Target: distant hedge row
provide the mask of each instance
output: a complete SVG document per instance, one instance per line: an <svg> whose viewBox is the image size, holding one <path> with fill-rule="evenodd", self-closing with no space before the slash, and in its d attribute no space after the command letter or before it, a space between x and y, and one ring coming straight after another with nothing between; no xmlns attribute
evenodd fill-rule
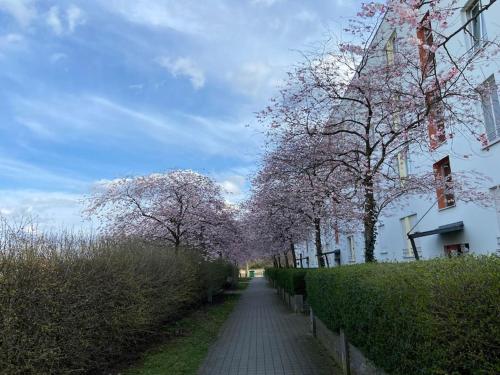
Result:
<svg viewBox="0 0 500 375"><path fill-rule="evenodd" d="M307 270L305 269L283 268L265 268L265 276L269 279L275 281L277 285L284 289L288 293L292 295L305 295L306 291L305 278Z"/></svg>
<svg viewBox="0 0 500 375"><path fill-rule="evenodd" d="M308 273L306 277L308 300L316 315L333 331L344 329L349 340L380 367L393 374L500 374L500 257L492 257L445 259L397 264L366 264L340 267Z"/></svg>
<svg viewBox="0 0 500 375"><path fill-rule="evenodd" d="M175 319L186 309L200 303L206 296L208 291L221 288L228 277L234 275L233 267L222 261L208 262L193 252L180 250L177 256L173 250L137 242L92 241L78 243L66 238L62 240L33 243L4 242L0 252L0 374L66 374L105 373L107 368L120 360L122 356L150 336L161 323Z"/></svg>

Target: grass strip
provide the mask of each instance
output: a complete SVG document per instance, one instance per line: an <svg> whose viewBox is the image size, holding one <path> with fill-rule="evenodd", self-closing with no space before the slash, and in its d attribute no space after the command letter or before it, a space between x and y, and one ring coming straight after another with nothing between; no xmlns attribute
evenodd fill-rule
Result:
<svg viewBox="0 0 500 375"><path fill-rule="evenodd" d="M222 303L207 306L202 309L179 321L163 328L166 335L172 337L169 341L146 353L141 361L136 365L124 372L125 375L187 375L196 374L207 353L210 346L215 340L222 325L230 315L239 299L239 295L225 295Z"/></svg>

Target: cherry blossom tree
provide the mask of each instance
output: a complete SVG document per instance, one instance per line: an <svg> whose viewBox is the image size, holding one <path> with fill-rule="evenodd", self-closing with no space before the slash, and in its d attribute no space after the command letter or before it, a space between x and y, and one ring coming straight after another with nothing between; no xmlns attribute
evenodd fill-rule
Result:
<svg viewBox="0 0 500 375"><path fill-rule="evenodd" d="M150 240L165 241L173 246L177 250L181 247L197 248L205 254L211 256L228 256L233 244L232 239L238 236L238 226L235 220L235 209L225 202L221 187L208 177L189 170L176 170L167 173L129 178L122 178L98 185L93 193L88 199L86 213L97 217L101 220L103 232L110 235L138 236Z"/></svg>
<svg viewBox="0 0 500 375"><path fill-rule="evenodd" d="M278 180L265 180L255 184L251 197L245 205L245 217L246 225L252 238L251 243L260 245L253 251L258 250L261 256L271 255L275 259L275 263L281 264L280 260L282 252L285 260L285 267L289 266L288 261L290 253L292 260L292 266L296 267L295 243L304 239L307 235L310 228L303 216L293 206L292 197L287 194L289 190L285 184Z"/></svg>
<svg viewBox="0 0 500 375"><path fill-rule="evenodd" d="M306 239L310 231L314 231L314 240L319 267L324 267L322 231L327 225L328 219L333 216L340 206L344 208L351 203L350 199L338 199L344 186L353 191L343 178L349 178L338 165L329 160L329 153L337 146L328 142L330 138L319 133L311 134L300 134L293 132L284 131L279 136L264 157L263 165L253 182L253 194L250 203L251 209L259 212L266 217L259 220L270 230L275 232L274 243L282 244L279 247L292 255L292 260L296 264L295 249L295 243ZM344 192L342 198L349 197L348 192Z"/></svg>
<svg viewBox="0 0 500 375"><path fill-rule="evenodd" d="M469 32L470 20L464 25L452 27L460 11L456 1L443 1L391 0L385 3L371 3L364 6L356 19L351 21L342 40L330 40L319 53L308 54L290 75L287 83L268 108L260 114L261 120L269 126L269 134L278 149L291 138L302 145L315 136L323 136L332 146L322 154L321 163L322 170L330 170L337 182L324 183L322 187L326 193L322 198L337 204L350 200L352 204L346 210L336 209L339 218L358 217L363 227L366 262L373 261L377 233L376 222L383 211L402 197L412 194L427 196L441 188L443 196L453 188L459 198L468 201L482 199L485 194L473 188L476 175L454 173L453 180L442 181L431 171L415 171L409 174L404 164L409 152L434 153L443 143L452 142L455 135L465 135L480 141L484 139L482 123L474 108L479 98L475 76L476 67L496 54L496 40L478 42L471 49L448 48L459 31ZM282 172L288 169L282 164L274 167ZM311 153L301 153L302 159L311 158ZM481 11L492 5L495 1L490 1ZM390 27L379 28L382 21Z"/></svg>

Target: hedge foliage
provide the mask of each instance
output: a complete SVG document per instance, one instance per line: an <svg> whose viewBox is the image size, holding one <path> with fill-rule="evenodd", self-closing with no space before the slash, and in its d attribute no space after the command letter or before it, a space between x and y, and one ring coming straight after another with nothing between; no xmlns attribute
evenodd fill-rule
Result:
<svg viewBox="0 0 500 375"><path fill-rule="evenodd" d="M305 278L307 271L306 269L284 268L265 268L265 274L267 278L276 282L278 286L282 287L286 292L292 295L305 295L306 293Z"/></svg>
<svg viewBox="0 0 500 375"><path fill-rule="evenodd" d="M350 341L379 366L391 374L500 374L500 258L495 256L485 257L465 257L453 259L442 259L398 264L394 263L351 265L307 274L306 280L309 302L317 316L333 331L344 329Z"/></svg>
<svg viewBox="0 0 500 375"><path fill-rule="evenodd" d="M198 304L206 297L208 289L219 289L234 272L233 267L222 261L210 262L193 252L181 249L177 254L174 250L140 242L93 241L66 237L55 240L14 240L0 237L0 374L69 374L104 373L109 366L121 360L123 356L152 335L160 324L179 318L186 309Z"/></svg>

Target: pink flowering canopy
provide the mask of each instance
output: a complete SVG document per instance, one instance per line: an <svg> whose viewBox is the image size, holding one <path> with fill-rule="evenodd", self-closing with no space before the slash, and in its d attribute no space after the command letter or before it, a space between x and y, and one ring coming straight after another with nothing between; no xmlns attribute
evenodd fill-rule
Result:
<svg viewBox="0 0 500 375"><path fill-rule="evenodd" d="M108 235L137 236L167 243L176 248L187 247L198 249L208 256L230 256L234 240L238 235L238 226L235 219L235 210L224 201L221 187L208 177L189 170L176 170L167 173L120 179L98 185L89 200L86 211L89 215L97 216L102 222L102 231Z"/></svg>
<svg viewBox="0 0 500 375"><path fill-rule="evenodd" d="M409 154L424 152L431 158L440 158L434 150L448 142L453 153L453 137L458 134L481 142L485 140L483 121L475 109L480 98L476 76L478 66L497 54L499 50L497 40L488 40L470 50L449 47L460 32L469 32L469 23L452 22L462 11L455 0L440 1L390 0L363 4L358 16L344 30L342 39L332 37L319 52L305 55L304 61L293 70L280 93L258 117L268 128L270 149L256 183L260 189L265 176L272 175L282 183L282 189L295 199L290 206L316 220L327 219L327 207L337 222L359 223L365 235L365 259L371 262L377 233L376 222L383 212L413 194L433 198L438 190L445 194L453 189L458 200L479 201L487 195L479 188L485 177L472 173L453 172L453 178L444 180L432 170L415 169L412 173L400 169ZM321 239L316 228L317 254L321 253ZM483 5L482 12L493 4L493 0Z"/></svg>

